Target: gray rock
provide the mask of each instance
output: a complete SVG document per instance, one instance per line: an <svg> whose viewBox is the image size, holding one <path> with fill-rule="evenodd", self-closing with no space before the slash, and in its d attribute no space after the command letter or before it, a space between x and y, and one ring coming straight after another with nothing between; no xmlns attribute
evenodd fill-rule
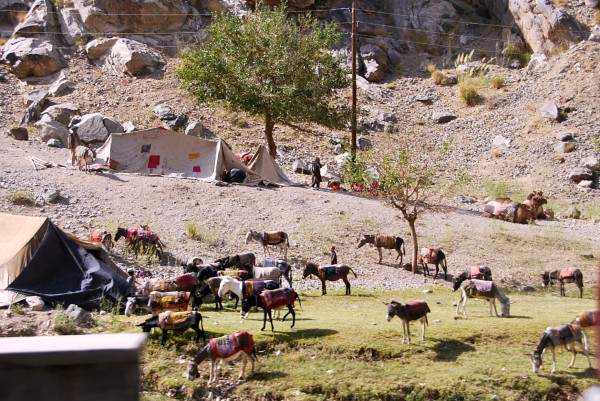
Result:
<svg viewBox="0 0 600 401"><path fill-rule="evenodd" d="M455 200L461 203L467 204L471 204L476 203L476 199L475 199L471 197L462 195L459 195L455 197Z"/></svg>
<svg viewBox="0 0 600 401"><path fill-rule="evenodd" d="M121 126L123 126L124 132L129 133L127 132L132 132L138 130L138 129L132 121L127 121Z"/></svg>
<svg viewBox="0 0 600 401"><path fill-rule="evenodd" d="M60 194L60 192L57 188L51 187L46 187L41 189L39 193L36 194L36 197L40 197L41 198L47 203L51 203L55 201L59 198Z"/></svg>
<svg viewBox="0 0 600 401"><path fill-rule="evenodd" d="M512 69L519 69L523 67L523 64L521 60L516 58L513 58L509 60L508 67Z"/></svg>
<svg viewBox="0 0 600 401"><path fill-rule="evenodd" d="M554 120L558 120L559 116L559 109L557 105L553 102L548 102L544 104L540 110L541 116L544 118L552 119Z"/></svg>
<svg viewBox="0 0 600 401"><path fill-rule="evenodd" d="M119 122L112 118L108 117L104 117L103 122L104 125L109 133L109 134L114 133L125 133L124 128Z"/></svg>
<svg viewBox="0 0 600 401"><path fill-rule="evenodd" d="M93 317L91 313L74 304L70 304L64 312L64 314L70 318L74 319L78 324L84 324L93 321Z"/></svg>
<svg viewBox="0 0 600 401"><path fill-rule="evenodd" d="M559 153L560 154L571 153L575 148L574 142L561 142L557 144L554 147L555 152Z"/></svg>
<svg viewBox="0 0 600 401"><path fill-rule="evenodd" d="M159 54L149 48L144 44L133 40L121 38L110 38L112 39L101 38L89 42L86 46L86 50L88 57L94 64L102 67L107 70L119 75L137 76L151 73L163 67L166 63L165 59Z"/></svg>
<svg viewBox="0 0 600 401"><path fill-rule="evenodd" d="M576 206L572 205L565 211L560 214L565 218L579 219L581 216L581 212Z"/></svg>
<svg viewBox="0 0 600 401"><path fill-rule="evenodd" d="M55 28L56 22L52 14L52 3L48 0L36 0L31 6L23 21L15 28L13 34L17 37L31 37L47 33L45 32L50 32Z"/></svg>
<svg viewBox="0 0 600 401"><path fill-rule="evenodd" d="M591 169L584 167L575 167L569 174L568 178L572 181L576 183L578 183L583 180L593 180L593 173Z"/></svg>
<svg viewBox="0 0 600 401"><path fill-rule="evenodd" d="M188 125L185 130L185 135L195 136L196 137L202 137L203 135L204 128L202 124L198 121L194 121L189 124Z"/></svg>
<svg viewBox="0 0 600 401"><path fill-rule="evenodd" d="M42 298L38 296L30 296L25 298L25 301L32 311L41 311L45 308L45 304Z"/></svg>
<svg viewBox="0 0 600 401"><path fill-rule="evenodd" d="M58 11L58 19L63 39L72 47L78 40L83 39L87 32L87 30L82 20L78 10L65 7L57 7Z"/></svg>
<svg viewBox="0 0 600 401"><path fill-rule="evenodd" d="M42 112L42 121L56 121L66 126L68 126L74 116L79 115L80 111L79 107L71 103L61 103L63 104L54 105L47 108Z"/></svg>
<svg viewBox="0 0 600 401"><path fill-rule="evenodd" d="M14 139L27 141L29 139L28 136L28 131L26 127L16 127L10 129L9 133Z"/></svg>
<svg viewBox="0 0 600 401"><path fill-rule="evenodd" d="M339 143L335 145L333 149L333 154L338 155L343 152L343 148L342 144L339 144Z"/></svg>
<svg viewBox="0 0 600 401"><path fill-rule="evenodd" d="M583 188L592 188L593 184L593 181L589 180L583 180L578 183L578 187Z"/></svg>
<svg viewBox="0 0 600 401"><path fill-rule="evenodd" d="M367 44L360 47L359 53L365 68L364 77L371 82L378 82L384 79L385 73L389 68L387 54L378 46L371 44Z"/></svg>
<svg viewBox="0 0 600 401"><path fill-rule="evenodd" d="M425 103L431 103L432 100L431 99L428 95L423 93L420 93L415 96L414 100L418 102Z"/></svg>
<svg viewBox="0 0 600 401"><path fill-rule="evenodd" d="M370 140L370 139L360 136L357 140L357 148L361 150L368 150L372 148L372 144Z"/></svg>
<svg viewBox="0 0 600 401"><path fill-rule="evenodd" d="M29 123L33 123L37 122L40 118L42 107L41 103L36 101L30 104L26 109L20 122L21 125Z"/></svg>
<svg viewBox="0 0 600 401"><path fill-rule="evenodd" d="M61 142L62 146L66 147L67 143L67 139L69 134L68 128L63 124L57 121L51 121L47 122L40 122L38 125L39 131L39 135L42 141L46 142L51 139L55 139Z"/></svg>
<svg viewBox="0 0 600 401"><path fill-rule="evenodd" d="M159 118L165 124L167 128L172 129L183 127L187 121L187 117L180 115L176 114L171 107L163 103L155 107L154 112Z"/></svg>
<svg viewBox="0 0 600 401"><path fill-rule="evenodd" d="M585 5L589 8L595 8L599 6L600 2L599 0L585 0Z"/></svg>
<svg viewBox="0 0 600 401"><path fill-rule="evenodd" d="M338 166L339 167L343 166L346 162L349 157L351 156L349 152L345 152L345 153L340 154L335 157L335 160Z"/></svg>
<svg viewBox="0 0 600 401"><path fill-rule="evenodd" d="M492 146L496 147L503 146L509 146L511 142L511 139L509 138L505 138L504 136L500 135L496 135L492 143Z"/></svg>
<svg viewBox="0 0 600 401"><path fill-rule="evenodd" d="M399 52L392 48L391 48L387 50L387 55L390 61L392 66L397 66L402 65L403 61L402 55Z"/></svg>
<svg viewBox="0 0 600 401"><path fill-rule="evenodd" d="M80 139L86 143L97 142L105 142L110 133L104 124L104 116L100 113L93 113L82 116L81 121L75 125Z"/></svg>
<svg viewBox="0 0 600 401"><path fill-rule="evenodd" d="M63 145L61 141L57 139L50 139L47 141L47 145L48 147L59 148L63 147Z"/></svg>
<svg viewBox="0 0 600 401"><path fill-rule="evenodd" d="M30 106L32 103L37 102L41 105L43 106L48 95L48 91L47 91L43 89L36 89L29 92L24 96L25 104L26 106Z"/></svg>
<svg viewBox="0 0 600 401"><path fill-rule="evenodd" d="M535 291L535 288L531 286L523 286L519 288L520 293L521 292L531 292Z"/></svg>
<svg viewBox="0 0 600 401"><path fill-rule="evenodd" d="M455 114L449 111L434 111L432 115L432 119L435 123L442 124L449 122L457 118Z"/></svg>
<svg viewBox="0 0 600 401"><path fill-rule="evenodd" d="M14 36L6 42L3 47L2 59L10 63L13 72L19 78L24 78L29 76L42 77L49 76L62 69L65 65L61 55L54 43L47 39L39 37L14 37Z"/></svg>
<svg viewBox="0 0 600 401"><path fill-rule="evenodd" d="M570 133L560 132L555 135L556 139L557 139L563 142L568 142L573 140L574 139L572 134Z"/></svg>
<svg viewBox="0 0 600 401"><path fill-rule="evenodd" d="M600 42L600 24L594 26L588 38L589 41L598 42Z"/></svg>
<svg viewBox="0 0 600 401"><path fill-rule="evenodd" d="M592 172L596 172L597 171L599 167L598 166L599 160L597 157L593 156L589 156L584 158L580 161L579 166L586 168L589 168Z"/></svg>
<svg viewBox="0 0 600 401"><path fill-rule="evenodd" d="M73 82L65 78L66 79L61 79L54 84L50 87L48 93L49 95L54 97L59 96L66 94L74 89L75 85Z"/></svg>

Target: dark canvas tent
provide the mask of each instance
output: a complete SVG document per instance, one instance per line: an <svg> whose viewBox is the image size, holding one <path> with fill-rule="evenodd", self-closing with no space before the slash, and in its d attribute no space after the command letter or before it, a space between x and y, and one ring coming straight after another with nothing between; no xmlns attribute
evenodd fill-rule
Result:
<svg viewBox="0 0 600 401"><path fill-rule="evenodd" d="M224 172L236 168L246 172L245 184L255 185L260 183L271 184L268 179L257 174L241 162L237 158L223 140L211 141L160 128L146 130L127 133L111 134L105 144L97 150L97 162L106 165L119 172L191 178L195 178L206 181L221 180Z"/></svg>
<svg viewBox="0 0 600 401"><path fill-rule="evenodd" d="M28 296L38 296L48 303L75 304L87 310L95 308L101 300L115 301L126 296L128 288L124 273L109 260L104 251L90 244L87 250L85 241L77 241L64 232L45 217L37 217L19 216L0 213L0 306L7 306Z"/></svg>

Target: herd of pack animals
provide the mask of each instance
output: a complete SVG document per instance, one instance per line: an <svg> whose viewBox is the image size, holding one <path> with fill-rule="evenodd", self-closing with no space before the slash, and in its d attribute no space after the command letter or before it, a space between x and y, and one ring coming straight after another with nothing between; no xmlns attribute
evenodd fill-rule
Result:
<svg viewBox="0 0 600 401"><path fill-rule="evenodd" d="M184 274L171 280L147 280L135 294L127 298L125 313L128 317L138 309L147 310L152 316L139 325L145 333L156 327L162 330L162 345L166 343L169 330L185 331L191 328L196 332L196 342L202 336L204 345L186 368L185 375L190 381L199 376L198 365L208 358L211 362L209 385L216 381L219 361L232 361L242 356L243 364L239 379L243 378L248 360L252 364L250 377L254 374L256 357L252 334L242 331L211 339L207 345L201 315L197 310L205 296L211 295L215 301L215 310L223 309L222 298L228 292L236 299L235 310L241 299L241 318L246 317L252 307L263 309L263 331L268 317L273 332L272 310L287 309L283 322L289 314L292 319L291 328L295 326L295 301L301 302L296 291L292 288L292 266L287 262L288 236L285 232L258 232L251 229L246 236L246 244L253 241L261 244L266 254L269 246L279 246L284 253L283 259L265 258L256 262L254 254L249 252L222 258L204 266L200 258L194 257L183 263ZM591 365L589 354L590 347L588 330L598 322L600 310L581 312L571 323L547 328L531 356L533 372L537 373L542 366L542 354L547 349L551 351L553 363L551 374L556 371L555 347L571 345L572 359L568 367L574 366L578 346ZM493 281L490 267L481 265L469 267L453 279L453 290L462 290L455 314L467 316L466 305L469 298L485 299L490 303L490 316L510 317L510 300ZM542 208L547 202L541 191L534 191L521 203L508 198L500 198L487 202L484 208L483 216L523 224L532 223L537 219L553 219L553 212ZM403 343L410 343L410 321L421 322L421 340L425 340L425 329L428 324L427 315L431 310L425 301L417 300L403 304L392 300L387 306L387 322L396 316L402 321ZM138 253L148 253L161 258L164 246L158 235L147 228L131 229L118 227L113 241L124 238L128 248L137 259ZM349 274L357 275L352 268L344 264L321 266L308 261L304 268L302 278L317 277L322 283L322 295L327 295L326 282L342 280L346 288L346 296L351 294ZM368 243L377 247L380 264L383 258L383 249L394 249L397 253L396 262L405 255L404 240L400 237L378 234L368 234L359 239L358 249ZM583 278L580 269L565 268L541 274L544 287L559 282L561 296L565 296L564 283L576 283L582 298ZM75 132L71 131L67 139L73 165L88 172L96 154L81 141ZM430 275L429 264L435 265L435 280L441 267L447 280L446 254L439 248L421 248L417 261L425 275ZM113 246L112 235L105 230L94 228L90 230L90 240L101 243L109 252ZM502 306L500 316L496 307L496 298ZM282 278L286 279L289 287L282 287ZM468 279L467 285L460 285Z"/></svg>
<svg viewBox="0 0 600 401"><path fill-rule="evenodd" d="M268 318L273 332L272 310L288 309L282 320L291 315L291 328L295 326L295 301L302 302L293 287L292 273L294 269L287 261L289 238L286 232L262 232L251 230L246 233L245 243L256 242L262 246L266 256L270 253L268 247L275 246L280 248L282 258L265 257L257 261L254 253L248 252L227 256L206 264L197 256L182 262L183 274L172 279L148 279L135 289L135 293L127 297L124 314L129 316L139 309L153 315L139 325L145 333L159 327L162 332L161 344L165 345L169 330L185 331L191 328L196 332L196 342L202 337L204 345L186 368L185 376L191 380L199 376L198 365L208 358L211 362L209 385L217 379L217 365L220 360L230 361L242 357L243 365L239 378L244 377L247 361L251 361L253 376L255 363L255 353L252 334L242 331L206 341L201 314L197 311L206 296L213 296L216 312L223 309L222 300L227 293L236 300L234 310L241 301L241 318L245 318L253 307L263 309L263 331ZM547 328L531 356L533 372L537 373L542 366L542 353L549 348L553 361L552 374L556 371L555 346L560 345L569 347L573 355L569 367L573 367L578 347L591 364L589 353L590 346L588 330L598 322L600 310L583 311L571 323ZM510 300L493 281L491 268L484 265L474 265L452 278L453 292L460 289L461 295L456 308L456 317L461 313L467 318L466 304L471 297L489 301L491 316L510 317ZM512 202L503 197L485 205L484 215L520 223L525 219L548 218L550 214L541 207L546 203L541 192L533 192L524 203ZM405 304L392 300L387 305L386 321L390 321L395 315L401 320L403 331L402 343L411 343L409 322L418 321L421 325L421 340L425 340L425 331L428 324L427 315L431 310L425 301L417 300ZM123 238L136 258L141 251L161 256L164 245L157 234L143 225L141 229L117 228L113 241ZM307 261L302 272L302 278L316 277L321 281L322 295L327 295L326 282L342 280L346 288L345 295L351 295L349 275L357 276L350 266L343 264L322 266ZM401 266L405 253L404 240L400 237L378 234L362 235L358 243L358 249L369 243L378 250L379 258L378 263L382 263L384 249L396 250L396 260ZM541 279L544 287L558 283L561 296L565 296L564 284L575 283L581 299L583 292L583 275L579 269L564 268L559 270L543 272ZM428 265L435 265L434 280L443 269L445 281L447 277L446 255L441 248L421 248L417 259L425 276L431 275ZM112 235L106 230L91 228L89 240L101 243L109 252L113 246ZM501 305L499 315L496 306L496 298ZM288 287L282 286L284 278Z"/></svg>

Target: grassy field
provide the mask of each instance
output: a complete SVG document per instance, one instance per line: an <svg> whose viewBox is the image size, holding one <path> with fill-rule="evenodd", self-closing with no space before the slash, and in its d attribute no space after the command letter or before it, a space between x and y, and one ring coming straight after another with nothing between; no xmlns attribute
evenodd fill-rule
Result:
<svg viewBox="0 0 600 401"><path fill-rule="evenodd" d="M579 311L595 308L595 301L590 298L559 298L556 293L538 292L531 295L508 293L511 303L511 319L490 317L488 302L472 300L467 304L468 318L455 318L455 308L451 305L458 300L460 294L437 288L431 294L419 290L392 292L356 290L350 297L337 290L324 297L313 291L300 293L302 305L296 304L297 316L296 327L291 330L289 322L274 321L275 332L262 331L262 312L252 314L243 322L232 308L219 313L209 309L202 310L208 338L244 329L254 334L258 356L256 374L253 379L238 383L234 381L241 368L241 362L221 366L222 384L208 388L209 361L200 364L201 377L192 383L182 377L185 358L191 358L199 347L191 340L193 332L171 336L166 348L159 345L160 332L150 334L143 356L144 366L142 400L168 399L167 394L178 399L205 399L212 391L214 397L249 400L497 400L568 400L597 382L595 370L587 368L585 357L579 354L573 369L567 369L571 354L561 350L557 351L557 373L550 376L551 358L548 354L544 359L546 367L540 375L532 374L530 356L546 327L571 321ZM385 321L386 308L382 301L388 302L393 299L404 303L416 299L426 300L431 309L425 342L420 340L420 324L412 323L412 345L402 344L401 322L396 318L389 323ZM129 319L119 315L105 317L112 330L136 331L131 323L142 321L146 316L137 316Z"/></svg>

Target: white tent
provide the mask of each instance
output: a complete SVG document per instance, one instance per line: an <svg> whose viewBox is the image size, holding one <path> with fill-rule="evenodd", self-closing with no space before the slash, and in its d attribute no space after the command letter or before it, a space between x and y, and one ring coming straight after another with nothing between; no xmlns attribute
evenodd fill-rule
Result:
<svg viewBox="0 0 600 401"><path fill-rule="evenodd" d="M257 174L267 179L271 182L283 186L289 186L300 185L290 180L277 164L268 151L263 145L260 145L258 150L247 166Z"/></svg>
<svg viewBox="0 0 600 401"><path fill-rule="evenodd" d="M245 184L255 185L259 183L272 184L267 177L262 177L242 163L222 140L216 141L211 141L160 128L146 130L127 133L113 133L102 147L97 150L97 162L106 165L119 172L138 173L148 175L159 175L179 177L191 177L206 181L221 180L224 172L234 168L242 169L247 175Z"/></svg>

